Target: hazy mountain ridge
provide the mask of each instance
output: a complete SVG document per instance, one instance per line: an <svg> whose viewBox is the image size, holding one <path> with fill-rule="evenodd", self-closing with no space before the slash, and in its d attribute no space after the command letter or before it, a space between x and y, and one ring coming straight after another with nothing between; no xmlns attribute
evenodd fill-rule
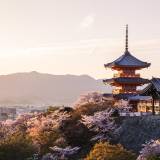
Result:
<svg viewBox="0 0 160 160"><path fill-rule="evenodd" d="M111 92L111 87L107 86L105 86L102 82L102 80L96 80L93 78L87 75L79 75L81 76L73 75L56 75L40 73L33 71L34 72L18 73L6 75L0 75L0 104L3 105L30 104L38 105L47 104L45 105L54 104L70 104L74 102L80 94L81 94L92 91L109 92Z"/></svg>

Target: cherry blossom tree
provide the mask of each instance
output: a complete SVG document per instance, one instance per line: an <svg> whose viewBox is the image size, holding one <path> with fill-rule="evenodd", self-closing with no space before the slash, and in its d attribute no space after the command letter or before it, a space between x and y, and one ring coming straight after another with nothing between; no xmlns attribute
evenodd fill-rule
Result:
<svg viewBox="0 0 160 160"><path fill-rule="evenodd" d="M43 160L58 160L56 159L62 160L66 160L77 153L79 151L80 147L73 147L73 148L70 146L65 147L67 148L62 148L55 146L54 147L50 147L50 148L52 151L52 153L49 153L43 156L42 159Z"/></svg>
<svg viewBox="0 0 160 160"><path fill-rule="evenodd" d="M87 126L90 130L96 133L96 135L91 139L94 140L101 140L110 139L111 132L112 134L116 127L116 125L111 115L112 115L113 111L112 109L107 109L107 110L99 112L96 112L93 116L89 116L83 115L82 118L82 123Z"/></svg>
<svg viewBox="0 0 160 160"><path fill-rule="evenodd" d="M154 157L158 157L159 156L160 158L160 140L151 140L150 142L143 145L143 149L140 151L140 155L138 156L137 160L148 160L150 158Z"/></svg>
<svg viewBox="0 0 160 160"><path fill-rule="evenodd" d="M44 115L34 117L27 121L27 132L30 138L31 137L33 141L33 142L37 147L40 153L42 153L42 154L48 151L50 146L51 146L58 140L56 139L60 139L61 134L59 132L59 127L62 125L63 121L64 121L70 117L70 116L71 115L66 112L60 112L59 110L55 110L57 111L52 112L49 114L44 116Z"/></svg>
<svg viewBox="0 0 160 160"><path fill-rule="evenodd" d="M91 92L84 94L80 95L79 99L75 102L74 107L74 108L78 108L80 106L90 103L97 104L98 103L102 103L103 101L103 94L102 94L98 92Z"/></svg>

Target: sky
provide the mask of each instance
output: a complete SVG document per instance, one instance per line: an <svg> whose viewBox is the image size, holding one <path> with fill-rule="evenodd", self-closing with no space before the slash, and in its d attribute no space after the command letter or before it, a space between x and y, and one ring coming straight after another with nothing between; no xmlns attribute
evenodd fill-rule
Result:
<svg viewBox="0 0 160 160"><path fill-rule="evenodd" d="M59 75L68 74L73 74L77 75L86 74L98 79L99 78L108 78L112 76L112 71L104 69L104 64L112 61L124 53L125 43L125 25L129 24L129 50L132 54L140 59L151 63L151 67L140 72L144 77L151 78L152 76L156 77L160 77L160 2L159 0L78 0L0 0L0 74L8 74L18 72L26 72L35 71Z"/></svg>

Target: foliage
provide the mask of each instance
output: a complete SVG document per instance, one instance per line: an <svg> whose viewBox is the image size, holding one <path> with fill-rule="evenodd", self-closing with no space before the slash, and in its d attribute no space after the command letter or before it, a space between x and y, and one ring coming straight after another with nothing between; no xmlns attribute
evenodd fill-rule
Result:
<svg viewBox="0 0 160 160"><path fill-rule="evenodd" d="M6 121L1 123L0 134L0 142L3 147L2 149L1 147L2 153L0 154L3 154L3 149L8 148L12 148L12 146L18 142L17 147L21 147L19 146L21 145L25 146L26 153L29 148L31 149L31 152L35 146L37 150L32 153L36 153L36 152L40 155L42 155L50 151L49 149L50 147L58 144L60 146L64 145L63 146L67 145L64 139L62 144L62 142L63 136L62 138L60 131L59 133L59 128L64 120L70 117L69 113L58 111L60 110L56 110L54 111L53 111L48 114L40 113L42 114L27 114L19 116L16 120L12 121ZM25 140L24 145L20 143L24 141L19 140L21 137L15 135L21 135L22 133L23 137L22 140ZM17 156L22 157L21 152L17 152ZM28 153L28 157L31 157L30 153L29 155ZM33 143L28 143L31 141ZM23 154L25 157L25 152ZM22 148L19 149L23 149L23 146ZM29 142L27 141L30 140ZM27 143L28 145L25 144Z"/></svg>
<svg viewBox="0 0 160 160"><path fill-rule="evenodd" d="M91 92L84 94L80 95L79 99L75 102L74 107L75 105L75 108L79 106L83 105L87 103L101 103L103 100L103 95L101 93L95 92Z"/></svg>
<svg viewBox="0 0 160 160"><path fill-rule="evenodd" d="M76 109L76 113L77 112L81 115L92 115L96 112L105 110L106 109L111 107L112 105L113 104L109 101L104 101L103 99L103 95L100 93L96 92L92 92L90 93L84 94L80 96L78 100L75 102L74 107Z"/></svg>
<svg viewBox="0 0 160 160"><path fill-rule="evenodd" d="M91 133L88 129L80 120L79 114L78 116L75 111L70 115L72 116L68 119L64 120L60 128L60 130L63 136L66 140L69 145L74 146L82 146L88 144L92 134Z"/></svg>
<svg viewBox="0 0 160 160"><path fill-rule="evenodd" d="M130 107L128 106L127 102L121 101L117 108L113 108L111 102L103 102L102 94L95 92L81 96L73 108L69 107L50 107L45 113L25 114L20 116L15 120L8 120L0 123L0 160L12 160L10 159L19 160L49 160L68 159L75 160L82 159L87 156L86 160L96 159L105 160L112 160L116 159L121 160L135 159L135 155L131 152L126 150L132 150L137 153L141 150L139 157L137 158L147 157L147 159L137 159L140 160L156 160L160 159L159 146L159 140L150 142L145 144L142 150L142 144L153 139L160 139L160 116L130 117L120 117L119 112L129 112ZM108 143L117 144L122 144L120 145L112 145ZM94 149L90 149L94 146ZM125 150L122 145L126 148ZM107 140L108 142L103 142Z"/></svg>
<svg viewBox="0 0 160 160"><path fill-rule="evenodd" d="M43 156L42 159L43 160L58 160L56 159L62 160L66 160L70 158L72 158L73 155L77 153L80 148L78 147L71 148L73 147L69 146L65 147L67 148L62 148L55 146L53 147L51 147L52 153L49 153Z"/></svg>
<svg viewBox="0 0 160 160"><path fill-rule="evenodd" d="M138 158L136 159L139 160L154 160L158 159L156 160L160 159L160 140L151 140L150 142L143 145L143 148L140 152L140 154Z"/></svg>
<svg viewBox="0 0 160 160"><path fill-rule="evenodd" d="M146 160L160 160L160 156L151 156L151 157Z"/></svg>
<svg viewBox="0 0 160 160"><path fill-rule="evenodd" d="M31 157L33 154L37 152L36 148L33 144L31 140L32 139L30 139L21 133L20 132L16 132L18 133L15 133L11 136L6 137L5 139L0 141L0 160L9 160L13 159L18 160L24 160L29 157Z"/></svg>
<svg viewBox="0 0 160 160"><path fill-rule="evenodd" d="M82 116L82 120L83 124L84 124L92 131L96 133L92 139L93 140L107 140L105 139L109 140L111 138L116 127L116 124L114 122L114 118L113 120L112 113L113 113L112 110L107 109L107 110L99 112L97 112L92 116L85 116L87 115Z"/></svg>
<svg viewBox="0 0 160 160"><path fill-rule="evenodd" d="M122 146L118 144L119 145L112 145L107 142L102 143L102 142L98 143L93 147L93 148L85 160L135 160L136 158L135 154L131 153L133 152L128 151L122 147Z"/></svg>
<svg viewBox="0 0 160 160"><path fill-rule="evenodd" d="M39 152L41 155L46 153L49 152L49 147L54 145L58 139L62 137L60 131L59 133L59 128L64 120L65 120L71 116L64 112L59 112L59 110L54 110L56 111L52 112L46 116L41 115L30 119L27 123L28 126L27 131L28 134L32 139L35 144L39 149ZM66 144L62 144L60 145L64 145Z"/></svg>
<svg viewBox="0 0 160 160"><path fill-rule="evenodd" d="M61 107L57 106L49 106L46 112L46 114L50 114L50 113L55 111L59 109Z"/></svg>
<svg viewBox="0 0 160 160"><path fill-rule="evenodd" d="M133 151L137 153L141 150L142 146L145 142L149 142L152 139L156 139L160 138L160 116L143 116L141 117L132 117L124 118L119 128L115 130L115 136L116 134L115 142L118 143L122 144L124 147L130 150L135 150Z"/></svg>

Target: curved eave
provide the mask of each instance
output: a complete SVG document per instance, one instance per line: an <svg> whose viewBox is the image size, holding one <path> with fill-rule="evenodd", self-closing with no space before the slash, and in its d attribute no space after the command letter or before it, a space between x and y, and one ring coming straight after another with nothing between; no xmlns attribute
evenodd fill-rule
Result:
<svg viewBox="0 0 160 160"><path fill-rule="evenodd" d="M115 86L122 85L122 84L137 85L141 85L151 82L147 79L139 78L114 78L110 79L106 79L102 81L106 84L109 84Z"/></svg>
<svg viewBox="0 0 160 160"><path fill-rule="evenodd" d="M156 93L156 97L160 97L160 78L153 78L149 81L151 82L139 93L142 95L148 95L149 93L149 95L155 92Z"/></svg>
<svg viewBox="0 0 160 160"><path fill-rule="evenodd" d="M117 94L113 95L114 98L118 100L120 99L124 99L125 100L130 99L128 98L136 95L138 94L129 93L131 94L123 93L121 94Z"/></svg>
<svg viewBox="0 0 160 160"><path fill-rule="evenodd" d="M105 93L104 95L103 93L103 99L106 100L114 100L113 95L114 94L109 94Z"/></svg>
<svg viewBox="0 0 160 160"><path fill-rule="evenodd" d="M105 100L118 100L122 99L126 100L130 98L128 97L132 97L137 95L138 94L130 93L121 93L119 94L103 94L104 101Z"/></svg>
<svg viewBox="0 0 160 160"><path fill-rule="evenodd" d="M134 56L127 50L124 52L124 54L114 61L110 63L105 64L105 67L108 68L115 68L113 67L120 68L127 68L125 67L130 68L138 68L136 69L140 68L138 69L143 68L145 68L150 66L150 63L142 61L138 59Z"/></svg>
<svg viewBox="0 0 160 160"><path fill-rule="evenodd" d="M152 63L147 63L143 65L139 66L141 65L119 65L115 63L111 64L113 63L107 63L109 64L104 64L104 66L107 70L107 68L115 69L119 69L128 68L137 69L148 68L151 64Z"/></svg>

